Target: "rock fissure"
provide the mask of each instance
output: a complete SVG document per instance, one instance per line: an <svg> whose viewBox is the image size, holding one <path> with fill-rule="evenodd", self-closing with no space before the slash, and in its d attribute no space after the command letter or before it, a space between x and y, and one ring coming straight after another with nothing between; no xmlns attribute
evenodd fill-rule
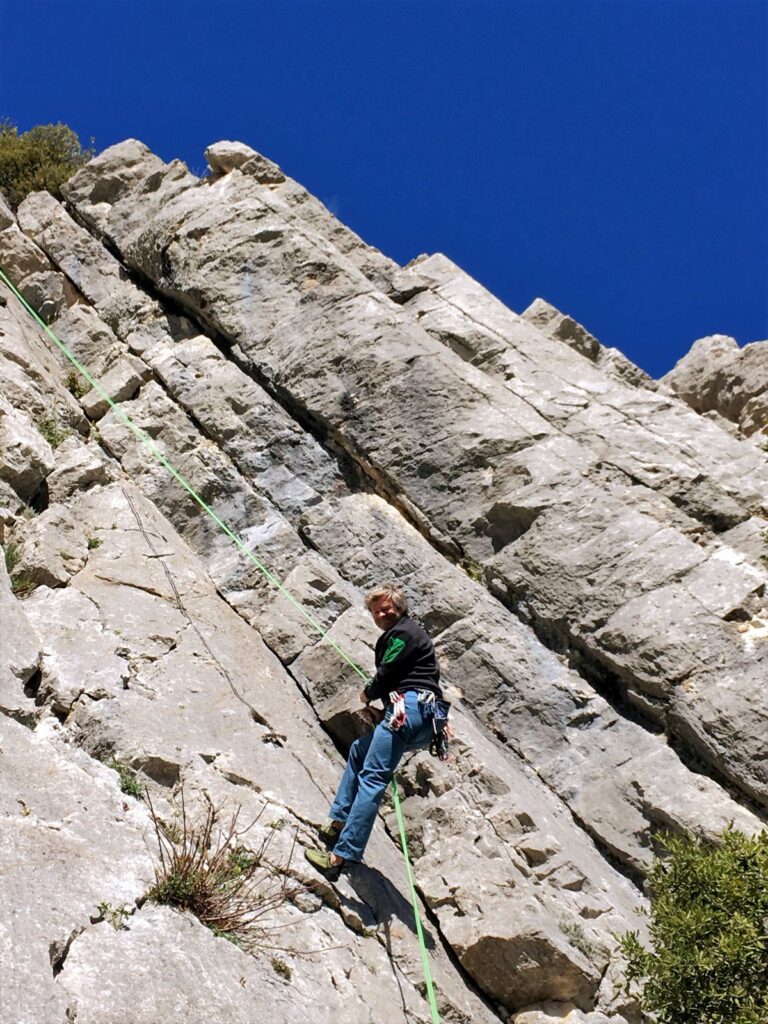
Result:
<svg viewBox="0 0 768 1024"><path fill-rule="evenodd" d="M74 942L86 929L88 925L81 925L72 930L68 937L64 940L54 940L49 943L49 953L51 969L54 979L60 974Z"/></svg>

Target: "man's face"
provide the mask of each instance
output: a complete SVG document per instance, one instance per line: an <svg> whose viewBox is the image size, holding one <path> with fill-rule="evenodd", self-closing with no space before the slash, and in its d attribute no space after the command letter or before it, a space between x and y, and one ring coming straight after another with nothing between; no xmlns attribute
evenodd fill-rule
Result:
<svg viewBox="0 0 768 1024"><path fill-rule="evenodd" d="M381 631L385 631L391 628L399 621L402 613L398 611L390 598L386 597L374 598L370 603L370 611L374 621Z"/></svg>

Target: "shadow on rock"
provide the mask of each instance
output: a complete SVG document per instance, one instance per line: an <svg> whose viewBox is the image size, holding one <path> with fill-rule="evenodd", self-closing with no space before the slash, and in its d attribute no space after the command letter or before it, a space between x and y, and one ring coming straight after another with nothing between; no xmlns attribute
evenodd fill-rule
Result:
<svg viewBox="0 0 768 1024"><path fill-rule="evenodd" d="M357 864L349 868L347 876L351 884L373 914L377 925L388 927L395 918L412 933L417 934L412 905L380 870L361 864ZM435 940L422 919L422 928L425 944L428 949L435 949ZM354 903L340 895L342 902L349 904Z"/></svg>

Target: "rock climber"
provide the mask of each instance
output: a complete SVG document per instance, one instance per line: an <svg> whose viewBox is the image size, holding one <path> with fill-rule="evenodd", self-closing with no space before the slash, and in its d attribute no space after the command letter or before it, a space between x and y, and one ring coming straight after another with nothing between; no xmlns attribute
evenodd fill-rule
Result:
<svg viewBox="0 0 768 1024"><path fill-rule="evenodd" d="M319 836L329 850L307 849L304 856L314 867L331 880L335 880L347 863L360 861L372 830L380 802L399 762L406 752L430 747L435 735L434 718L437 701L445 710L440 682L440 672L433 644L423 627L408 614L407 598L395 584L383 584L366 594L365 603L375 623L382 632L375 646L376 673L371 681L360 693L360 701L367 706L379 698L385 706L383 718L373 731L353 741L342 779L329 813L331 823L319 829Z"/></svg>

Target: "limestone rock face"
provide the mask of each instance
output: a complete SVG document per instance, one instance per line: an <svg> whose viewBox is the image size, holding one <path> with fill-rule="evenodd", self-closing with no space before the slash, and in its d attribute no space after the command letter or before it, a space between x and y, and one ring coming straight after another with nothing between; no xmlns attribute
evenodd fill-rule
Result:
<svg viewBox="0 0 768 1024"><path fill-rule="evenodd" d="M715 413L736 424L744 435L749 436L759 432L763 437L768 436L768 341L750 343L741 350L733 338L721 334L697 340L691 349L660 381L700 413Z"/></svg>
<svg viewBox="0 0 768 1024"><path fill-rule="evenodd" d="M22 502L34 493L47 474L53 469L54 464L51 446L35 429L28 417L18 412L7 402L3 400L0 407L0 478L10 484Z"/></svg>
<svg viewBox="0 0 768 1024"><path fill-rule="evenodd" d="M214 144L205 150L205 157L214 175L226 174L235 169L241 170L245 174L253 175L262 184L278 184L285 181L285 176L278 166L244 144L236 142L223 141Z"/></svg>
<svg viewBox="0 0 768 1024"><path fill-rule="evenodd" d="M363 862L328 884L300 857L328 812L347 746L368 728L356 695L372 664L376 630L362 604L365 590L389 578L400 582L436 644L457 733L448 765L420 751L403 762L397 780L441 1019L459 1024L640 1024L637 1008L622 987L617 935L644 928L644 879L662 830L713 837L730 823L750 833L764 827L754 808L768 808L766 671L768 667L768 463L762 447L737 435L762 415L761 343L739 350L727 341L703 343L660 385L543 299L514 314L441 253L401 267L364 242L272 161L240 142L217 142L205 152L212 173L202 180L130 139L102 153L65 184L66 208L44 192L28 196L15 215L0 205L0 257L18 288L40 309L62 346L40 330L5 287L0 308L0 593L0 977L0 1018L39 1024L68 1020L103 1024L313 1019L344 1024L431 1021L393 805L387 797ZM259 944L249 953L188 914L146 899L158 867L156 826L177 837L213 803L254 823L239 838L238 856L263 856L266 875L297 891L270 906ZM121 791L134 772L145 797Z"/></svg>
<svg viewBox="0 0 768 1024"><path fill-rule="evenodd" d="M138 803L126 804L118 787L116 774L68 744L50 719L33 731L5 718L2 736L2 826L0 830L0 896L3 906L0 951L3 967L0 1008L4 1020L35 1021L66 1020L70 1002L57 977L74 941L99 914L99 904L129 908L146 889L152 875L151 860L142 835L149 822L145 808Z"/></svg>
<svg viewBox="0 0 768 1024"><path fill-rule="evenodd" d="M652 378L629 360L617 348L606 348L580 324L551 305L541 298L537 298L521 315L523 319L528 320L544 333L565 343L597 365L606 374L627 383L654 390L656 385Z"/></svg>
<svg viewBox="0 0 768 1024"><path fill-rule="evenodd" d="M735 620L762 621L765 565L741 566L738 555L723 551L718 535L755 514L765 517L768 471L764 455L663 396L607 378L586 358L514 315L442 256L419 260L415 269L431 286L394 306L316 224L311 231L276 191L230 175L205 189L183 181L171 164L153 193L130 189L116 202L105 232L131 265L229 340L236 360L360 465L369 478L444 552L484 562L494 593L545 637L574 651L594 679L608 678L651 719L665 723L672 735L755 798L765 802L768 792L758 737L766 720L764 650L745 651ZM592 556L603 565L624 561L628 534L648 537L651 548L640 553L641 580L619 568L615 586L606 588L588 568ZM719 661L739 666L743 699L726 698L709 669L690 653L690 644L711 644ZM733 577L720 604L700 606L707 551ZM561 605L569 587L559 535L568 523L570 551L584 552L577 570L578 604ZM394 441L391 423L419 424L418 433ZM674 691L650 674L689 681ZM723 744L721 722L728 722L738 742ZM444 427L446 407L456 415L448 444ZM535 567L526 568L531 545Z"/></svg>

